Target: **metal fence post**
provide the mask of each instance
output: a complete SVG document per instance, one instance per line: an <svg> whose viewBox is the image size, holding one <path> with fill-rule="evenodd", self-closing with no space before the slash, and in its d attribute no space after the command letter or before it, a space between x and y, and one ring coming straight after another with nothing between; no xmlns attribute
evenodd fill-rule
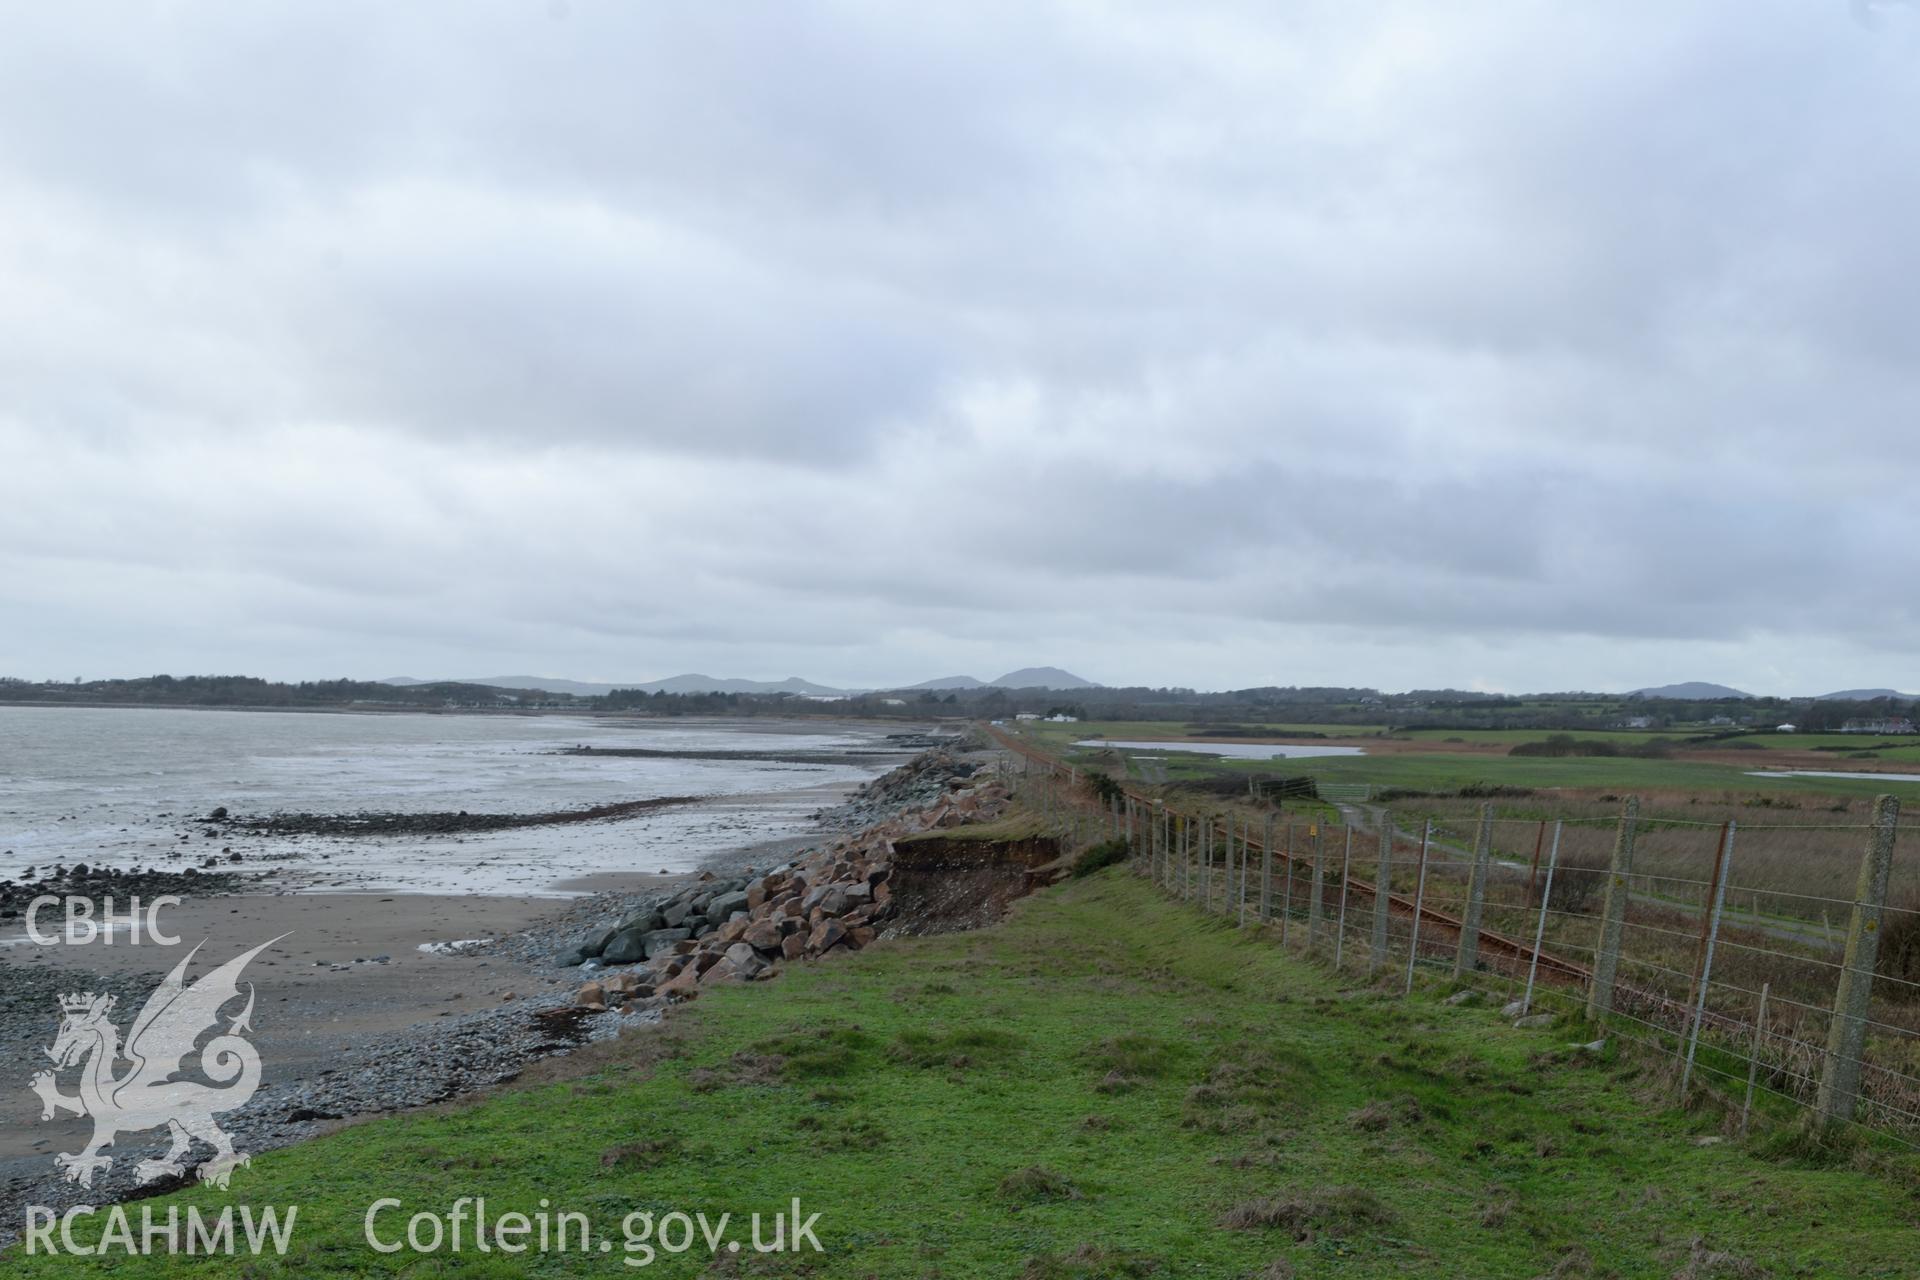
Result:
<svg viewBox="0 0 1920 1280"><path fill-rule="evenodd" d="M1379 850L1375 884L1373 929L1369 967L1370 974L1382 967L1387 960L1391 862L1395 828L1391 810L1383 808L1380 814Z"/></svg>
<svg viewBox="0 0 1920 1280"><path fill-rule="evenodd" d="M1409 953L1405 984L1405 994L1411 993L1417 957L1419 929L1423 907L1424 889L1433 824L1430 818L1424 825L1420 849L1416 888L1410 937Z"/></svg>
<svg viewBox="0 0 1920 1280"><path fill-rule="evenodd" d="M1680 1088L1680 1096L1683 1103L1690 1083L1711 975L1713 958L1723 911L1727 873L1736 834L1736 824L1730 819L1726 825L1714 871L1708 930L1701 953Z"/></svg>
<svg viewBox="0 0 1920 1280"><path fill-rule="evenodd" d="M1494 807L1490 801L1482 804L1468 889L1453 973L1456 980L1478 968L1479 939L1490 863Z"/></svg>
<svg viewBox="0 0 1920 1280"><path fill-rule="evenodd" d="M1827 1051L1816 1099L1816 1113L1823 1128L1851 1119L1857 1100L1870 997L1900 809L1898 799L1888 794L1876 798L1873 826L1860 871L1830 1028Z"/></svg>
<svg viewBox="0 0 1920 1280"><path fill-rule="evenodd" d="M1318 943L1318 935L1322 930L1324 911L1324 869L1323 865L1324 839L1322 828L1317 823L1311 832L1312 842L1311 902L1309 907L1308 940L1309 949Z"/></svg>
<svg viewBox="0 0 1920 1280"><path fill-rule="evenodd" d="M1347 910L1348 884L1352 844L1353 828L1343 822L1345 833L1338 911L1336 925L1336 940L1334 966L1336 973L1340 971L1343 962L1345 927Z"/></svg>
<svg viewBox="0 0 1920 1280"><path fill-rule="evenodd" d="M1549 852L1545 885L1541 893L1535 938L1529 964L1527 981L1523 997L1521 1013L1523 1017L1531 1011L1531 1002L1543 939L1563 825L1562 821L1555 821L1552 844Z"/></svg>
<svg viewBox="0 0 1920 1280"><path fill-rule="evenodd" d="M1273 826L1273 817L1270 811L1265 817L1263 829L1262 850L1262 880L1259 901L1259 916L1262 924L1271 920L1271 893Z"/></svg>
<svg viewBox="0 0 1920 1280"><path fill-rule="evenodd" d="M1629 796L1624 803L1612 856L1603 905L1602 922L1596 950L1591 988L1586 1007L1586 1017L1597 1022L1612 1011L1614 986L1627 906L1639 802L1637 796Z"/></svg>

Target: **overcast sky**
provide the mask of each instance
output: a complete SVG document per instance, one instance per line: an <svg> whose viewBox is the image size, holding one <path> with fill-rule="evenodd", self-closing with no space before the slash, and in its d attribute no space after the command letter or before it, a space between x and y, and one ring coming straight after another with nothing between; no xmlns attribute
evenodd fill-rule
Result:
<svg viewBox="0 0 1920 1280"><path fill-rule="evenodd" d="M0 58L0 669L35 679L234 671L283 678L540 674L635 681L684 671L868 685L1054 663L1104 683L1610 689L1699 677L1770 693L1920 683L1920 143L1920 10L1844 0L1182 3L465 3L12 5Z"/></svg>

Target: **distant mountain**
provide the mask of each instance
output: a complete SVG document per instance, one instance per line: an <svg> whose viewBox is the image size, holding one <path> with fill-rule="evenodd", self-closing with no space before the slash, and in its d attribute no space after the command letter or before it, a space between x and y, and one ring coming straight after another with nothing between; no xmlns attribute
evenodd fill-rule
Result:
<svg viewBox="0 0 1920 1280"><path fill-rule="evenodd" d="M617 685L582 682L558 678L526 676L500 676L452 680L424 680L408 677L394 677L383 679L377 683L405 687L425 684L452 683L482 685L497 688L564 693L579 696L597 696L610 692Z"/></svg>
<svg viewBox="0 0 1920 1280"><path fill-rule="evenodd" d="M1816 700L1833 700L1866 701L1882 698L1912 699L1920 696L1920 694L1905 693L1887 688L1845 690L1818 695Z"/></svg>
<svg viewBox="0 0 1920 1280"><path fill-rule="evenodd" d="M647 692L661 691L678 694L715 692L764 693L788 693L822 696L842 696L848 692L793 677L778 681L762 681L734 678L716 678L695 672L648 682L594 683L547 677L509 676L463 679L456 682L510 689L532 690L588 696L604 695L616 689L635 689ZM379 682L399 686L409 686L443 681L424 681L409 677L392 677Z"/></svg>
<svg viewBox="0 0 1920 1280"><path fill-rule="evenodd" d="M404 687L435 683L457 683L507 689L541 691L586 696L604 695L616 689L685 694L716 692L841 697L866 691L821 685L796 676L775 681L714 677L701 673L689 673L652 681L611 683L584 682L552 677L506 676L461 679L457 681L425 680L405 676L387 678L378 683ZM1038 688L1061 690L1101 687L1057 667L1020 668L988 683L966 675L943 677L906 687L916 691L974 689L996 686L1011 689Z"/></svg>
<svg viewBox="0 0 1920 1280"><path fill-rule="evenodd" d="M844 696L852 691L816 684L796 676L777 681L762 681L739 678L717 678L693 672L651 682L619 686L648 692L687 693L721 692L744 693L786 693L820 696Z"/></svg>
<svg viewBox="0 0 1920 1280"><path fill-rule="evenodd" d="M1746 699L1754 695L1726 686L1707 682L1691 681L1669 685L1635 690L1626 696L1635 697L1699 700Z"/></svg>
<svg viewBox="0 0 1920 1280"><path fill-rule="evenodd" d="M1011 689L1040 688L1063 690L1102 687L1097 684L1061 669L1051 667L1020 668L987 683L993 686Z"/></svg>

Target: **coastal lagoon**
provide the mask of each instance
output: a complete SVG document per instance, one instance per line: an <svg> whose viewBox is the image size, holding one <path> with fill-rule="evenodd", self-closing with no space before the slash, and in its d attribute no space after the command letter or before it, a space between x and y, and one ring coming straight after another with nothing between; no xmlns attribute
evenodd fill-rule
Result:
<svg viewBox="0 0 1920 1280"><path fill-rule="evenodd" d="M1084 748L1106 748L1145 752L1181 752L1203 754L1226 758L1262 760L1281 759L1299 759L1364 755L1364 749L1359 747L1282 744L1211 743L1187 740L1168 742L1100 739L1085 739L1073 745Z"/></svg>

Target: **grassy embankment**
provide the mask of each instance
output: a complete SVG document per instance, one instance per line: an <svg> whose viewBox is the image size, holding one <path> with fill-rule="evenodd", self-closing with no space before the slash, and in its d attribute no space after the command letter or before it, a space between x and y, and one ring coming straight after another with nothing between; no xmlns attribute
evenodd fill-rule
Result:
<svg viewBox="0 0 1920 1280"><path fill-rule="evenodd" d="M431 1113L385 1120L261 1158L235 1178L234 1195L254 1204L301 1204L295 1247L285 1259L118 1263L114 1276L621 1275L620 1252L583 1258L375 1256L361 1241L365 1206L385 1195L442 1213L460 1195L486 1195L490 1215L551 1205L585 1211L608 1233L629 1210L769 1213L799 1195L826 1250L787 1260L662 1256L645 1274L841 1277L1406 1276L1891 1276L1911 1274L1916 1218L1913 1169L1851 1158L1813 1166L1698 1137L1721 1132L1720 1114L1675 1112L1638 1063L1569 1050L1571 1029L1511 1030L1483 1008L1442 1006L1437 988L1403 1000L1357 987L1161 897L1123 871L1113 870L1025 900L1007 924L984 932L891 943L789 971L775 983L709 994L657 1033L594 1050L589 1074ZM15 1257L9 1274L67 1276L86 1264ZM173 1198L212 1208L229 1197L198 1188Z"/></svg>

